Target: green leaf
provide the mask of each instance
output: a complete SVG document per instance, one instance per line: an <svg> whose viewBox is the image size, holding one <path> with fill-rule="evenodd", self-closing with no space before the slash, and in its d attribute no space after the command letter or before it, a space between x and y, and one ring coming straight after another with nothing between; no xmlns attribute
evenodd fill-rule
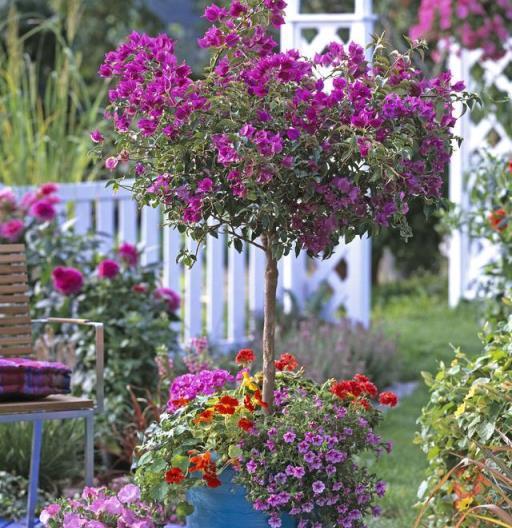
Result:
<svg viewBox="0 0 512 528"><path fill-rule="evenodd" d="M178 517L183 519L184 518L189 515L193 513L194 509L193 505L185 501L181 501L176 507L176 513Z"/></svg>
<svg viewBox="0 0 512 528"><path fill-rule="evenodd" d="M228 454L230 458L240 458L243 453L242 449L239 447L235 445L230 445L228 449Z"/></svg>

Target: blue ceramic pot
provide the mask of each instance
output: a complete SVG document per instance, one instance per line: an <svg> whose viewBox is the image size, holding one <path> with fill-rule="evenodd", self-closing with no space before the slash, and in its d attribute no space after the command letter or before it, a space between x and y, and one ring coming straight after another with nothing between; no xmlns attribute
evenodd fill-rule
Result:
<svg viewBox="0 0 512 528"><path fill-rule="evenodd" d="M194 507L194 511L187 519L187 528L269 528L268 521L268 516L261 512L254 510L251 504L246 498L246 492L244 487L232 482L234 474L233 470L225 470L220 477L223 485L216 488L196 487L189 490L188 495L188 500ZM282 528L296 528L296 521L288 515L282 515Z"/></svg>

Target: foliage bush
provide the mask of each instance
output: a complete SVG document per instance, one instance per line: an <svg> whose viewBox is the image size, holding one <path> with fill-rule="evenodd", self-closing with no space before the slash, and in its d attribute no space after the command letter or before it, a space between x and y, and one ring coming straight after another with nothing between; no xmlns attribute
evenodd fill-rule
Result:
<svg viewBox="0 0 512 528"><path fill-rule="evenodd" d="M478 295L486 298L484 316L486 320L498 321L507 319L508 315L512 313L511 304L509 298L512 294L512 224L509 220L512 216L512 164L508 157L499 157L483 152L479 162L469 175L471 186L470 200L471 208L467 213L454 209L444 221L449 228L458 227L466 230L472 239L483 240L496 250L490 261L483 268L477 283L470 285Z"/></svg>
<svg viewBox="0 0 512 528"><path fill-rule="evenodd" d="M364 372L379 386L385 387L396 381L397 374L400 368L396 342L385 335L382 329L378 327L367 329L362 325L343 318L338 323L331 323L315 318L308 318L299 322L283 335L279 334L276 344L276 349L279 354L286 353L293 353L306 368L311 378L318 382L323 382L333 377L340 378L350 378L359 372Z"/></svg>
<svg viewBox="0 0 512 528"><path fill-rule="evenodd" d="M29 485L28 481L23 477L14 475L0 469L0 514L3 519L19 520L26 516L27 498L27 492ZM38 513L44 505L52 501L52 496L43 490L39 490L38 497L38 506L35 511Z"/></svg>
<svg viewBox="0 0 512 528"><path fill-rule="evenodd" d="M427 456L429 465L426 478L418 493L425 501L429 494L435 494L429 506L427 521L430 528L439 528L449 526L473 527L475 520L471 517L457 525L459 514L472 507L501 502L501 498L493 486L479 477L479 472L474 465L449 473L463 459L485 462L489 451L499 451L506 468L510 468L512 463L509 434L512 429L512 319L500 324L494 332L486 331L482 336L484 347L482 355L470 361L460 350L456 351L455 358L450 365L441 364L441 368L435 376L425 373L424 377L431 393L430 401L423 410L419 422L421 429L417 436L417 441Z"/></svg>
<svg viewBox="0 0 512 528"><path fill-rule="evenodd" d="M98 417L99 439L105 447L117 454L130 403L127 386L155 390L157 383L157 366L155 361L157 348L163 345L170 354L178 351L177 334L170 324L176 321L180 300L176 293L158 286L158 267L141 265L137 248L129 244L120 244L108 258L100 253L100 245L104 239L93 234L78 235L72 222L58 223L56 205L58 201L57 188L54 184L46 184L18 199L8 190L0 191L0 242L22 241L26 243L32 294L32 310L35 317L79 317L105 323L105 413ZM58 335L43 340L51 350L76 357L72 384L76 393L92 397L95 383L94 360L94 342L91 330L83 327L64 325ZM72 344L71 349L62 348L68 340ZM14 221L16 229L6 229Z"/></svg>
<svg viewBox="0 0 512 528"><path fill-rule="evenodd" d="M55 496L62 491L63 484L83 475L84 468L83 457L84 434L82 421L47 421L44 425L40 472L40 487ZM31 447L32 443L32 423L20 423L18 424L0 424L0 469L10 474L25 478L29 477Z"/></svg>
<svg viewBox="0 0 512 528"><path fill-rule="evenodd" d="M19 17L11 1L7 19L5 37L0 55L0 98L2 110L0 114L0 155L3 161L0 167L0 182L9 185L21 185L36 184L52 180L63 181L79 181L97 176L99 167L90 158L88 132L101 120L100 109L106 92L105 87L97 86L94 91L89 91L80 72L80 61L72 49L72 41L78 28L77 12L71 10L63 28L54 19L42 20L24 34L19 34ZM48 55L41 54L32 59L27 53L26 42L39 36L54 44ZM53 56L53 65L46 65L41 61L41 57Z"/></svg>

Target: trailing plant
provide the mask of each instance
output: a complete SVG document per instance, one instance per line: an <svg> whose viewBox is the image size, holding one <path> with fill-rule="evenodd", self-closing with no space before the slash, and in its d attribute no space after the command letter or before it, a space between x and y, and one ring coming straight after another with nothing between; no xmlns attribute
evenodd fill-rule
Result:
<svg viewBox="0 0 512 528"><path fill-rule="evenodd" d="M374 42L371 67L364 49L352 42L347 48L335 42L312 59L302 58L297 50L275 53L276 43L266 30L284 24L284 0L233 2L227 7L207 6L205 16L212 24L198 43L201 48L212 49L212 61L202 80L192 80L190 66L179 63L174 53L174 42L164 34L154 38L133 32L115 51L108 52L98 74L113 81L107 116L113 123L116 154L105 159L106 168L113 171L121 164L126 168L112 183L123 186L123 175L137 174L132 190L140 204L162 205L167 222L201 243L223 231L239 252L246 241L266 252L264 331L263 336L264 374L263 399L273 406L275 314L278 260L291 251L305 250L312 256L330 257L342 236L347 241L385 227L397 227L405 238L411 235L406 219L409 203L415 196L434 203L439 202L443 174L452 150L455 100L471 107L476 98L464 92L463 82L453 83L448 72L428 81L413 65L412 58L423 52L419 45L402 54L388 51L381 38ZM195 255L183 250L181 260L192 265ZM103 135L97 130L93 140L101 144Z"/></svg>
<svg viewBox="0 0 512 528"><path fill-rule="evenodd" d="M92 528L118 528L122 526L137 528L156 528L165 526L170 520L163 515L162 508L145 504L140 498L140 491L135 484L127 484L116 493L106 488L85 488L79 498L71 500L62 499L57 502L46 507L42 512L40 518L43 526L50 528L77 527L86 526Z"/></svg>
<svg viewBox="0 0 512 528"><path fill-rule="evenodd" d="M165 505L178 504L176 513L183 518L194 509L186 500L186 490L199 486L217 487L222 485L221 475L228 468L234 469L234 480L245 486L248 498L255 509L267 513L269 525L274 528L281 526L280 515L285 512L295 517L300 528L317 525L362 527L368 514L379 514L374 500L384 494L386 485L371 473L359 456L366 451L382 454L391 447L373 431L381 417L371 401L378 401L386 405L396 406L397 398L393 393L379 393L377 387L361 374L348 381L331 380L321 385L307 379L293 355L285 354L275 363L278 372L274 403L277 412L271 415L264 412L268 406L262 399L262 372L251 376L249 369L256 356L251 349L243 349L235 357L240 369L236 377L224 370L206 370L177 377L171 385L167 413L147 430L145 440L138 452L135 478L146 500Z"/></svg>
<svg viewBox="0 0 512 528"><path fill-rule="evenodd" d="M14 475L2 470L0 472L0 511L3 519L19 520L26 516L28 482L24 477ZM37 514L43 506L53 500L53 496L42 490L38 490L38 501Z"/></svg>
<svg viewBox="0 0 512 528"><path fill-rule="evenodd" d="M180 297L173 290L159 286L158 267L141 265L137 247L126 243L119 244L110 255L103 255L100 249L103 238L93 234L82 235L75 232L73 221L62 223L57 220L58 187L54 184L46 184L33 191L29 191L18 200L10 189L0 190L0 242L25 242L32 293L31 297L33 317L78 317L105 323L105 413L98 417L99 438L104 448L119 455L127 413L131 410L128 386L156 391L157 385L157 349L162 345L170 355L178 351L177 332L171 328L171 323L178 320ZM42 341L46 348L65 355L68 361L71 355L75 364L72 383L75 394L94 396L95 378L95 348L90 330L70 325L63 325L61 334L46 334Z"/></svg>
<svg viewBox="0 0 512 528"><path fill-rule="evenodd" d="M486 331L482 337L484 348L482 355L470 361L460 350L456 351L455 358L449 366L442 363L437 375L423 374L431 392L431 398L418 421L422 427L416 439L427 456L429 464L426 481L422 484L419 494L425 502L427 527L467 527L480 526L475 518L478 512L498 515L485 505L492 504L504 509L510 516L510 469L512 462L512 454L509 435L512 428L512 368L511 341L512 319L499 325L495 331ZM495 472L501 472L508 480L500 479Z"/></svg>

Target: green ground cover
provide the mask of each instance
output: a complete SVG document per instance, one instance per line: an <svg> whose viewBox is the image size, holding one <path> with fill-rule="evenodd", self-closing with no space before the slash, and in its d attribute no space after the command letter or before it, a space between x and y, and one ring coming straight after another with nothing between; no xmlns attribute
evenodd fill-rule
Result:
<svg viewBox="0 0 512 528"><path fill-rule="evenodd" d="M423 454L413 441L417 428L416 421L429 395L421 380L421 371L436 371L440 360L450 361L452 357L450 343L461 348L469 354L477 354L481 348L478 337L479 325L476 305L465 304L455 310L448 309L443 287L426 288L420 284L412 288L405 287L396 291L377 291L373 320L383 323L387 331L398 336L402 379L420 381L420 385L413 395L403 400L398 408L388 413L380 430L384 438L391 440L394 445L394 452L377 462L379 475L389 483L389 490L382 504L384 512L382 517L371 526L377 528L411 528L417 515L414 505L417 501L417 489L422 480L426 462Z"/></svg>

